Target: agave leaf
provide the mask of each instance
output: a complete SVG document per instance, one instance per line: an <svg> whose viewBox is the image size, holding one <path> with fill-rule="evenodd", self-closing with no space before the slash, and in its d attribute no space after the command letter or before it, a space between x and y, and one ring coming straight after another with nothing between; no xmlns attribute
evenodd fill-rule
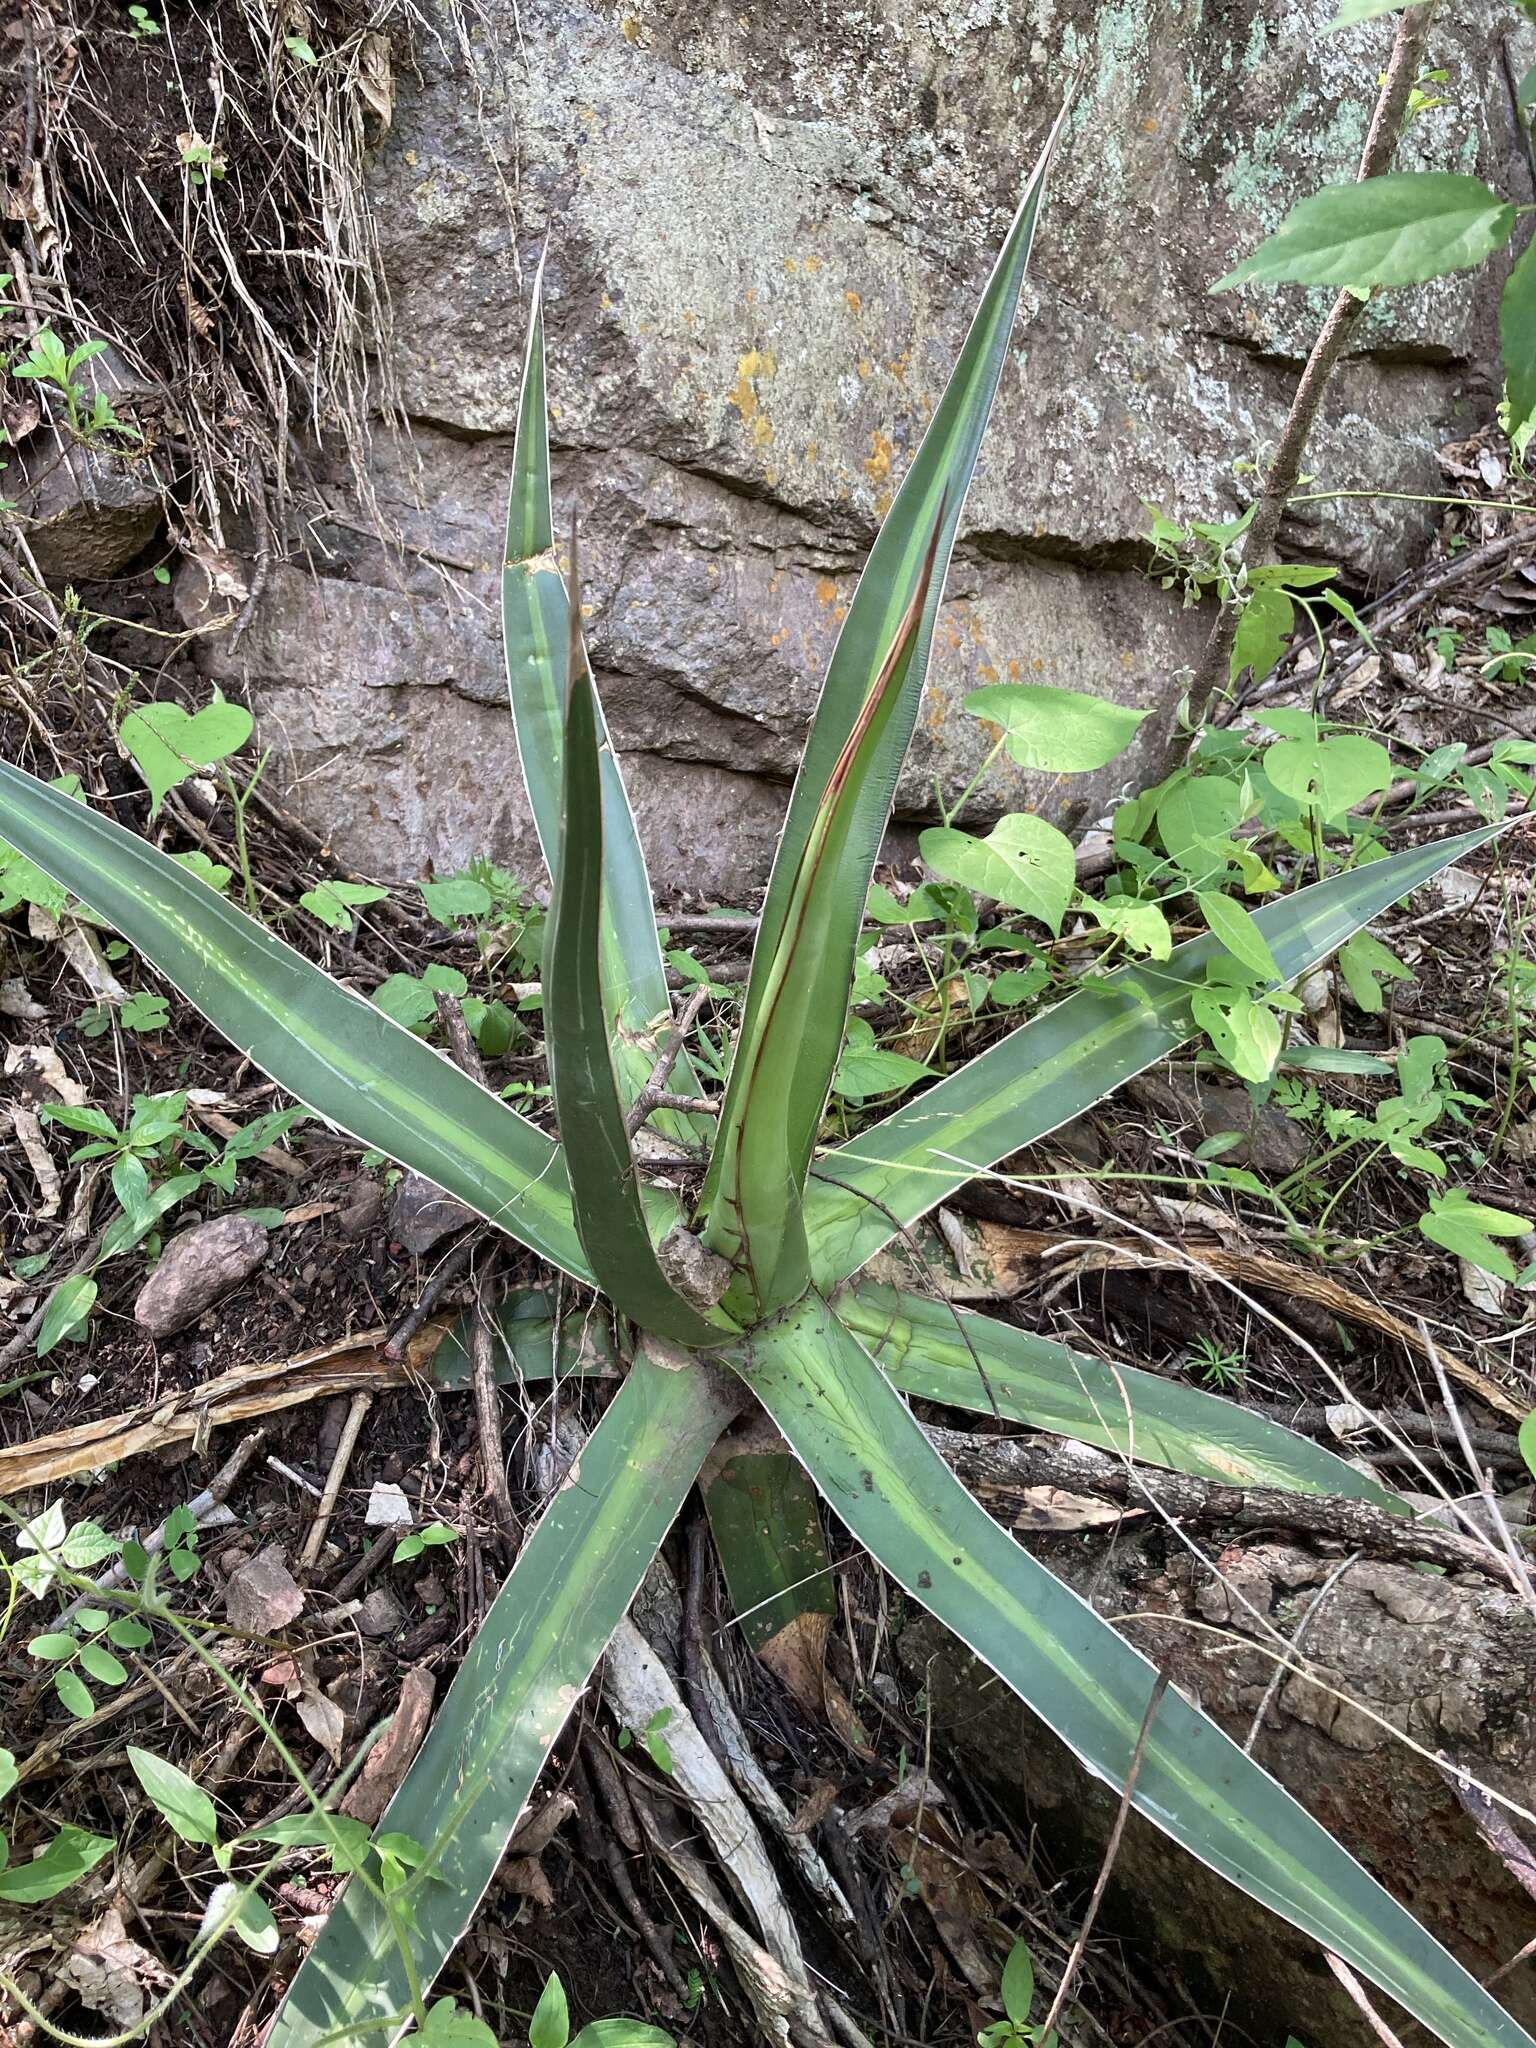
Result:
<svg viewBox="0 0 1536 2048"><path fill-rule="evenodd" d="M1239 1404L1193 1386L1070 1350L1019 1327L863 1279L837 1295L834 1310L901 1392L1073 1438L1139 1461L1229 1484L1357 1498L1391 1511L1405 1511L1394 1495L1332 1452Z"/></svg>
<svg viewBox="0 0 1536 2048"><path fill-rule="evenodd" d="M562 820L544 968L545 1007L553 1089L577 1226L598 1284L620 1311L649 1331L687 1346L718 1346L735 1331L717 1309L707 1318L672 1288L657 1261L614 1072L601 969L604 844L596 696L581 649L578 604L571 610L569 687L564 750ZM580 592L572 537L572 581Z"/></svg>
<svg viewBox="0 0 1536 2048"><path fill-rule="evenodd" d="M380 1823L380 1831L407 1834L430 1851L410 1886L412 1967L424 1992L461 1938L493 1875L541 1767L669 1529L709 1449L740 1403L731 1382L690 1364L663 1366L641 1349L634 1366L520 1553L437 1713L426 1740ZM377 1897L353 1880L305 1957L274 2025L268 2048L310 2048L342 2027L373 2027L409 2006L409 1981L397 1941Z"/></svg>
<svg viewBox="0 0 1536 2048"><path fill-rule="evenodd" d="M1117 1787L1125 1781L1155 1683L1154 1668L1083 1601L994 1523L939 1457L878 1366L814 1295L778 1324L755 1334L747 1379L836 1512L893 1577L993 1668L1098 1777ZM1175 1841L1370 1978L1454 2048L1534 2048L1520 2026L1301 1806L1211 1722L1170 1689L1156 1709L1132 1795L1134 1805Z"/></svg>
<svg viewBox="0 0 1536 2048"><path fill-rule="evenodd" d="M867 1131L824 1155L813 1170L804 1208L815 1283L825 1291L851 1276L882 1246L976 1174L1066 1123L1196 1034L1189 998L1204 985L1205 964L1223 954L1219 942L1207 935L1176 948L1166 963L1139 963L1081 988ZM1253 915L1287 981L1327 958L1382 910L1490 839L1503 825L1493 825L1352 869L1264 906Z"/></svg>
<svg viewBox="0 0 1536 2048"><path fill-rule="evenodd" d="M716 1189L708 1242L737 1263L740 1274L727 1298L738 1314L757 1320L802 1293L810 1276L801 1194L839 1055L864 894L847 897L841 862L870 771L877 761L910 668L940 530L936 522L924 570L857 722L829 778L795 877L783 940L769 964L764 999L738 1039L710 1173Z"/></svg>
<svg viewBox="0 0 1536 2048"><path fill-rule="evenodd" d="M572 1276L590 1282L591 1275L577 1237L561 1152L543 1132L367 1001L353 995L175 861L118 824L10 764L0 763L0 835L103 918L264 1072L328 1123L418 1172Z"/></svg>
<svg viewBox="0 0 1536 2048"><path fill-rule="evenodd" d="M746 1441L723 1440L706 1468L701 1489L736 1620L749 1647L782 1676L813 1713L819 1710L825 1639L836 1611L836 1591L816 1492L798 1459L786 1452L774 1437L768 1449L753 1443L750 1424Z"/></svg>
<svg viewBox="0 0 1536 2048"><path fill-rule="evenodd" d="M1032 173L951 378L871 552L833 652L793 792L763 912L736 1055L703 1204L710 1244L734 1258L746 1235L762 1308L780 1305L803 1286L798 1199L804 1176L802 1133L818 1122L840 1045L860 917L924 686L934 623L966 493L1001 372L1060 121ZM806 1005L804 1054L799 1071L784 1076L785 1095L776 1105L785 1133L771 1148L759 1136L750 1150L763 1174L761 1228L738 1216L736 1125L765 1086L764 1074L744 1060L762 1041L768 1012L784 997L786 957L806 902L806 854L826 829L825 803L851 744L892 675L893 660L906 635L892 704L881 707L878 731L860 757L856 777L837 799L845 814L822 854L817 881L824 955L799 971L815 975L814 1000ZM749 1286L727 1304L742 1315L752 1294Z"/></svg>
<svg viewBox="0 0 1536 2048"><path fill-rule="evenodd" d="M510 1289L492 1311L497 1384L534 1384L575 1374L614 1376L620 1360L607 1316L585 1311L559 1315L555 1292L540 1286ZM475 1311L469 1309L449 1323L427 1325L421 1334L420 1368L437 1390L455 1392L472 1387Z"/></svg>
<svg viewBox="0 0 1536 2048"><path fill-rule="evenodd" d="M542 311L542 261L533 295L518 412L502 588L504 654L519 757L538 835L553 880L559 862L566 656L571 608L554 550ZM602 961L607 1002L618 1023L615 1058L625 1099L632 1103L657 1060L656 1025L670 1019L671 1011L648 874L617 758L612 749L599 703L596 714L600 739L604 854ZM652 1121L665 1136L702 1144L712 1136L707 1121L658 1110ZM685 1052L674 1069L678 1092L699 1094L703 1091Z"/></svg>

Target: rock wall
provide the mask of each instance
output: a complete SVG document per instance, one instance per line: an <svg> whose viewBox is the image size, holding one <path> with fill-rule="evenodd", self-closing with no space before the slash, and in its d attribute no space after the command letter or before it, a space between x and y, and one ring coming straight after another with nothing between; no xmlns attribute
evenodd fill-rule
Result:
<svg viewBox="0 0 1536 2048"><path fill-rule="evenodd" d="M582 518L592 659L629 772L658 888L736 892L763 878L816 685L869 541L935 402L1026 170L1072 74L1083 80L943 610L929 697L898 812L931 816L934 781L963 785L986 744L958 700L979 681L1039 677L1160 709L1140 752L1067 788L1011 769L988 776L977 811L1031 804L1070 818L1136 781L1204 627L1144 574L1145 501L1188 515L1224 516L1243 502L1233 466L1272 445L1326 294L1207 295L1207 287L1308 189L1354 172L1391 21L1321 38L1333 0L884 0L774 8L713 0L626 0L622 7L486 0L469 17L443 12L396 83L395 117L372 171L409 435L381 433L363 493L317 450L314 471L330 511L302 520L304 555L270 572L239 643L207 642L211 674L248 691L303 812L356 864L396 875L486 852L538 873L501 682L495 581L528 286L546 236L557 519ZM1309 466L1330 485L1434 491L1436 445L1492 406L1497 274L1399 293L1367 315L1362 352L1343 368ZM1406 160L1516 178L1503 23L1483 0L1443 8L1432 54L1451 104L1416 123ZM1428 525L1421 508L1349 502L1300 514L1291 542L1377 584L1410 563ZM191 569L182 604L196 618L205 597Z"/></svg>

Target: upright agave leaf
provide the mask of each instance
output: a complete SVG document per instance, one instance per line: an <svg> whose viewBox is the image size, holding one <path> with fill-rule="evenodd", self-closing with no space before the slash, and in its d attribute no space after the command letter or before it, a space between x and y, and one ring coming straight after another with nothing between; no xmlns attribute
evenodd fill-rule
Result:
<svg viewBox="0 0 1536 2048"><path fill-rule="evenodd" d="M105 920L262 1070L328 1123L420 1173L575 1278L591 1280L576 1233L560 1150L539 1129L371 1004L346 990L168 856L109 819L10 764L0 763L0 835Z"/></svg>
<svg viewBox="0 0 1536 2048"><path fill-rule="evenodd" d="M1195 1034L1189 999L1204 983L1206 964L1222 951L1216 939L1206 936L1176 948L1166 964L1141 963L1083 987L878 1124L823 1156L814 1170L804 1209L815 1284L826 1291L851 1276L899 1230L915 1222L970 1178L1071 1120ZM1503 830L1496 825L1409 850L1330 878L1263 907L1254 914L1284 979L1292 980L1325 959L1384 909Z"/></svg>
<svg viewBox="0 0 1536 2048"><path fill-rule="evenodd" d="M313 2048L351 2028L357 2040L393 2038L388 2023L409 2010L411 1978L428 1987L462 1936L500 1861L540 1769L669 1529L710 1448L739 1403L730 1382L691 1365L665 1367L643 1351L520 1554L437 1712L425 1743L386 1812L379 1831L408 1836L429 1852L396 1904L410 1909L398 1934L376 1895L352 1879L296 1975L270 2035L269 2048Z"/></svg>
<svg viewBox="0 0 1536 2048"><path fill-rule="evenodd" d="M966 493L1001 372L1056 137L1054 130L1030 179L950 381L871 552L833 653L794 789L765 904L745 1010L702 1210L710 1245L733 1259L741 1252L752 1278L727 1304L738 1314L781 1306L805 1283L799 1212L808 1130L814 1134L840 1047L859 921L924 686L934 623ZM816 894L824 904L815 960L801 953L795 973L812 977L815 999L805 1004L798 1064L765 1089L760 1067L743 1056L761 1043L790 976L789 954L807 904L807 856L827 828L823 802L843 774L837 839L821 848ZM743 1215L735 1131L750 1112L760 1123L751 1149L760 1164L762 1216L754 1221ZM847 752L894 677L896 690L849 777ZM768 1143L766 1097L782 1127L776 1141Z"/></svg>
<svg viewBox="0 0 1536 2048"><path fill-rule="evenodd" d="M715 1309L708 1319L674 1290L662 1272L653 1244L614 1071L601 968L604 844L596 697L582 652L578 608L572 605L560 847L546 946L544 996L553 1089L577 1226L597 1281L618 1309L648 1331L688 1346L719 1346L735 1327ZM573 537L572 580L579 597Z"/></svg>
<svg viewBox="0 0 1536 2048"><path fill-rule="evenodd" d="M745 1377L808 1468L834 1511L912 1597L932 1611L997 1672L1098 1777L1117 1787L1125 1784L1156 1674L1134 1648L992 1520L944 1464L879 1368L821 1300L813 1296L781 1321L756 1333ZM1197 1857L1368 1976L1453 2048L1533 2048L1522 2028L1310 1815L1203 1714L1169 1690L1154 1717L1131 1798L1139 1811Z"/></svg>
<svg viewBox="0 0 1536 2048"><path fill-rule="evenodd" d="M555 878L559 860L566 652L571 608L554 549L543 335L541 265L533 296L518 414L502 583L503 638L510 700L522 770L546 863ZM602 957L607 1002L618 1026L616 1058L625 1099L632 1102L657 1060L656 1026L671 1014L648 874L622 776L598 705L604 842ZM663 1134L701 1145L710 1135L707 1122L659 1110L652 1121ZM674 1070L678 1092L702 1092L685 1053Z"/></svg>
<svg viewBox="0 0 1536 2048"><path fill-rule="evenodd" d="M911 665L938 538L937 523L925 569L858 721L833 769L798 865L783 939L770 964L764 999L739 1035L712 1168L716 1191L711 1243L738 1263L739 1275L728 1298L738 1314L757 1319L797 1297L808 1283L809 1261L802 1211L802 1190L838 1057L863 898L847 899L841 863L869 775L891 725Z"/></svg>
<svg viewBox="0 0 1536 2048"><path fill-rule="evenodd" d="M1193 1386L1079 1353L1014 1325L870 1281L857 1281L835 1298L837 1319L861 1342L901 1392L1087 1442L1136 1460L1232 1485L1357 1498L1386 1509L1407 1512L1394 1495L1334 1453L1244 1406Z"/></svg>

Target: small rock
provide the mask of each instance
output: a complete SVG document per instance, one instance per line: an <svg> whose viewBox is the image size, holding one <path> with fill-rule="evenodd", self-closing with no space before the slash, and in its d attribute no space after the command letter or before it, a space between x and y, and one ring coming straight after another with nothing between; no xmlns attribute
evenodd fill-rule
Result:
<svg viewBox="0 0 1536 2048"><path fill-rule="evenodd" d="M424 1256L442 1239L475 1220L472 1211L418 1174L406 1173L397 1185L390 1202L388 1224L390 1235L416 1257Z"/></svg>
<svg viewBox="0 0 1536 2048"><path fill-rule="evenodd" d="M393 1483L377 1483L371 1490L365 1511L365 1525L369 1527L396 1528L411 1528L414 1519L409 1502L402 1488Z"/></svg>
<svg viewBox="0 0 1536 2048"><path fill-rule="evenodd" d="M384 1190L377 1180L364 1176L356 1183L349 1199L339 1214L338 1225L343 1234L350 1238L366 1236L379 1226L384 1210Z"/></svg>
<svg viewBox="0 0 1536 2048"><path fill-rule="evenodd" d="M233 1627L252 1634L273 1634L282 1630L304 1610L305 1596L286 1567L285 1554L281 1546L271 1545L240 1566L232 1573L225 1591L226 1616Z"/></svg>
<svg viewBox="0 0 1536 2048"><path fill-rule="evenodd" d="M215 1217L173 1238L135 1301L134 1319L151 1337L164 1338L192 1324L206 1308L244 1280L261 1265L267 1254L268 1232L258 1221L246 1216L232 1214Z"/></svg>
<svg viewBox="0 0 1536 2048"><path fill-rule="evenodd" d="M1206 1137L1225 1132L1237 1133L1242 1141L1221 1155L1224 1164L1250 1166L1261 1172L1285 1176L1303 1165L1311 1145L1306 1131L1275 1104L1256 1105L1243 1089L1173 1080L1154 1072L1135 1077L1127 1086L1137 1105L1166 1122L1177 1135L1181 1131L1191 1150Z"/></svg>
<svg viewBox="0 0 1536 2048"><path fill-rule="evenodd" d="M363 1601L356 1617L357 1626L363 1635L374 1638L384 1638L393 1634L407 1622L408 1617L394 1593L385 1585L371 1591Z"/></svg>
<svg viewBox="0 0 1536 2048"><path fill-rule="evenodd" d="M84 445L70 441L51 428L35 433L21 451L7 480L27 529L29 547L45 580L55 584L92 580L113 574L147 544L163 519L163 500L147 463L116 452L103 443ZM147 388L136 379L116 351L109 350L85 366L81 381L88 392L101 392L121 408L124 400Z"/></svg>

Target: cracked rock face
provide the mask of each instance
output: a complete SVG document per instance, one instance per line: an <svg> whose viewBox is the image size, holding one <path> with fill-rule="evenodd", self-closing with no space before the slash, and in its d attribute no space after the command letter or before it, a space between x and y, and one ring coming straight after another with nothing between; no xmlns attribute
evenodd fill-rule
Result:
<svg viewBox="0 0 1536 2048"><path fill-rule="evenodd" d="M488 0L466 45L448 25L398 77L395 121L373 167L376 214L396 317L392 359L412 422L409 441L378 436L369 485L406 547L385 554L340 470L318 469L335 518L306 529L318 570L274 569L235 649L210 641L205 658L225 685L245 686L303 812L353 862L399 876L487 851L531 877L540 870L504 705L496 585L528 289L544 236L557 527L580 512L591 659L627 766L657 889L730 894L764 878L814 694L870 540L938 397L1023 178L1070 72L1084 73L947 593L899 816L932 816L934 779L961 788L989 745L959 701L980 682L1036 679L1102 692L1164 714L1120 762L1068 784L1000 765L980 787L974 814L1033 805L1068 821L1097 810L1147 768L1203 635L1203 620L1142 573L1148 500L1180 516L1227 517L1241 505L1231 467L1272 447L1326 293L1206 295L1208 286L1307 190L1353 173L1391 23L1320 38L1331 0L1237 0L1192 19L1109 0L880 0L841 9L744 9L715 0L638 0L627 14L540 0ZM1398 294L1370 309L1308 459L1321 486L1437 490L1436 445L1491 404L1498 266L1486 276ZM1405 158L1518 183L1499 30L1476 0L1444 9L1432 54L1453 105L1416 123ZM1379 585L1411 562L1431 516L1420 507L1343 502L1300 510L1287 542Z"/></svg>

